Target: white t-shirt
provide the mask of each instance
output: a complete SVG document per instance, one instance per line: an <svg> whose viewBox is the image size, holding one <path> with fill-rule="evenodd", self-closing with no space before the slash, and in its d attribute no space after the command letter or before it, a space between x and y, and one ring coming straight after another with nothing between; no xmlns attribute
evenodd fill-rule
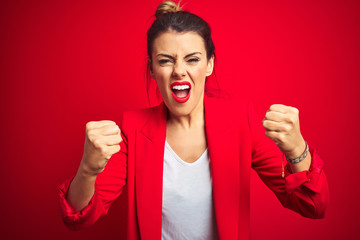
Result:
<svg viewBox="0 0 360 240"><path fill-rule="evenodd" d="M212 181L210 169L210 161L207 148L199 159L192 163L188 163L182 160L171 148L167 142L165 142L163 179L163 195L162 218L162 240L181 240L185 239L194 240L207 239L205 240L217 239L217 230L213 205L212 188Z"/></svg>

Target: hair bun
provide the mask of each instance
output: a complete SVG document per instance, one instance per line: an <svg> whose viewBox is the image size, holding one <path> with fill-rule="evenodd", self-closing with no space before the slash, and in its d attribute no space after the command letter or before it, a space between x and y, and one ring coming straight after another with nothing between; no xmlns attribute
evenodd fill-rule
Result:
<svg viewBox="0 0 360 240"><path fill-rule="evenodd" d="M168 0L164 1L158 6L158 7L155 14L156 17L159 17L160 15L168 13L173 12L173 13L183 11L181 7L180 6L180 0L178 4L175 3L175 2Z"/></svg>

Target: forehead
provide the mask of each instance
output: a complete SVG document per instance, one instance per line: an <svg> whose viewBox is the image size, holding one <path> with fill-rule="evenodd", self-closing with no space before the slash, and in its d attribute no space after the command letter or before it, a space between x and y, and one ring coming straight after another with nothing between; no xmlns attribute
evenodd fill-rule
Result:
<svg viewBox="0 0 360 240"><path fill-rule="evenodd" d="M154 41L153 50L153 54L165 53L174 55L181 54L186 54L192 52L200 52L205 53L205 47L204 42L202 38L198 33L192 32L188 32L180 33L173 31L168 31L159 35Z"/></svg>

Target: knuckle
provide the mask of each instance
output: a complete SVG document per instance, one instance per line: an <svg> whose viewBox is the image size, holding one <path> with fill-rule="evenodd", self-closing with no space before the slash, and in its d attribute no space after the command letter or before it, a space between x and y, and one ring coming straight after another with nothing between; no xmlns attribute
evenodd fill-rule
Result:
<svg viewBox="0 0 360 240"><path fill-rule="evenodd" d="M270 116L271 118L271 112L269 110L268 112L266 112L265 117L267 120Z"/></svg>
<svg viewBox="0 0 360 240"><path fill-rule="evenodd" d="M94 142L96 140L95 136L91 135L87 135L87 138L90 142L91 143L94 145L95 145Z"/></svg>
<svg viewBox="0 0 360 240"><path fill-rule="evenodd" d="M94 121L90 121L86 123L86 129L89 130L95 129L98 122Z"/></svg>
<svg viewBox="0 0 360 240"><path fill-rule="evenodd" d="M116 125L108 125L106 129L106 131L110 131L115 134L119 133L119 127Z"/></svg>
<svg viewBox="0 0 360 240"><path fill-rule="evenodd" d="M90 129L93 124L93 121L90 121L86 123L86 128L88 129L89 127Z"/></svg>
<svg viewBox="0 0 360 240"><path fill-rule="evenodd" d="M270 137L270 135L269 131L265 131L265 135L268 137Z"/></svg>
<svg viewBox="0 0 360 240"><path fill-rule="evenodd" d="M115 125L115 122L111 120L101 120L97 122L100 124L103 125Z"/></svg>
<svg viewBox="0 0 360 240"><path fill-rule="evenodd" d="M265 127L266 128L268 123L267 120L263 120L262 123L263 127Z"/></svg>
<svg viewBox="0 0 360 240"><path fill-rule="evenodd" d="M293 124L297 122L297 117L296 116L292 116L291 119L291 123L293 123Z"/></svg>
<svg viewBox="0 0 360 240"><path fill-rule="evenodd" d="M109 155L107 149L104 147L100 147L99 150L100 150L100 154L105 157Z"/></svg>
<svg viewBox="0 0 360 240"><path fill-rule="evenodd" d="M292 109L295 114L299 114L299 109L294 107Z"/></svg>
<svg viewBox="0 0 360 240"><path fill-rule="evenodd" d="M116 130L116 128L112 125L106 125L101 128L101 132L104 134L112 132Z"/></svg>
<svg viewBox="0 0 360 240"><path fill-rule="evenodd" d="M270 106L270 110L278 110L283 108L285 106L281 104L273 104Z"/></svg>
<svg viewBox="0 0 360 240"><path fill-rule="evenodd" d="M101 139L97 138L98 139L95 139L92 141L94 146L99 149L101 149L101 144L102 146L101 141Z"/></svg>
<svg viewBox="0 0 360 240"><path fill-rule="evenodd" d="M290 114L287 118L287 122L291 123L292 124L296 123L295 122L295 118L291 115Z"/></svg>
<svg viewBox="0 0 360 240"><path fill-rule="evenodd" d="M291 131L292 127L289 125L287 124L283 126L284 131L289 132Z"/></svg>
<svg viewBox="0 0 360 240"><path fill-rule="evenodd" d="M89 129L89 131L88 129L86 133L88 137L91 137L95 136L94 131L93 129Z"/></svg>
<svg viewBox="0 0 360 240"><path fill-rule="evenodd" d="M279 134L278 139L278 140L280 143L284 143L285 141L285 136L283 134Z"/></svg>
<svg viewBox="0 0 360 240"><path fill-rule="evenodd" d="M272 104L271 106L270 104L270 111L271 109L271 108L275 108L278 104Z"/></svg>
<svg viewBox="0 0 360 240"><path fill-rule="evenodd" d="M121 148L120 149L120 145L117 145L115 149L115 153L119 152Z"/></svg>

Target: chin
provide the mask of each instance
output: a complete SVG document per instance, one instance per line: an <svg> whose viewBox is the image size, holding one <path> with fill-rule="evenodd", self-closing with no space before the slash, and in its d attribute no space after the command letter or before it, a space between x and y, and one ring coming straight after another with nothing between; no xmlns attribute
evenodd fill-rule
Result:
<svg viewBox="0 0 360 240"><path fill-rule="evenodd" d="M199 102L196 102L196 99L194 99L191 97L190 96L189 100L183 103L180 103L174 100L172 96L171 96L166 100L168 101L164 101L168 109L171 113L172 114L178 117L190 115L196 108L199 104L201 100L199 98Z"/></svg>

